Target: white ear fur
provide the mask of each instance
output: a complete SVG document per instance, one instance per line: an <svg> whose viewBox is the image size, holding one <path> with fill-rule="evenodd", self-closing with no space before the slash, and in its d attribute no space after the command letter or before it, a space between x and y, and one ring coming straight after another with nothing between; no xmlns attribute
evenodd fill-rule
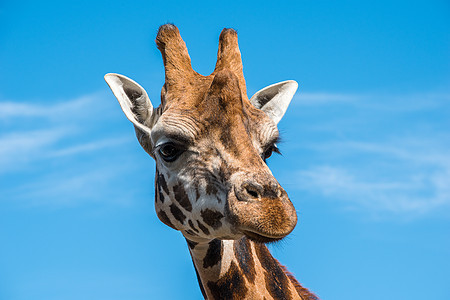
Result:
<svg viewBox="0 0 450 300"><path fill-rule="evenodd" d="M150 135L152 123L151 121L153 113L153 107L145 90L137 83L131 79L119 74L109 73L104 76L105 80L116 97L122 109L126 116L133 124L144 132Z"/></svg>
<svg viewBox="0 0 450 300"><path fill-rule="evenodd" d="M123 75L110 73L104 76L105 80L118 100L121 107L127 118L134 124L137 138L139 142L146 152L152 156L153 156L150 136L151 130L157 119L157 115L158 115L154 109L146 92L139 84Z"/></svg>
<svg viewBox="0 0 450 300"><path fill-rule="evenodd" d="M251 98L250 101L256 108L260 109L266 113L276 124L281 120L287 109L298 87L298 83L292 80L288 80L268 86L255 93Z"/></svg>

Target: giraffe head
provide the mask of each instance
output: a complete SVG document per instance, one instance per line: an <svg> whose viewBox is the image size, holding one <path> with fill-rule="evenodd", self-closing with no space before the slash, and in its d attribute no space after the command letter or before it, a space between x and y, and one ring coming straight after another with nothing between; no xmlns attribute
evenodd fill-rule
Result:
<svg viewBox="0 0 450 300"><path fill-rule="evenodd" d="M279 240L291 232L297 223L296 212L285 191L273 176L266 163L266 159L277 149L278 133L277 124L284 114L297 88L296 81L287 81L269 86L258 92L248 100L236 31L225 28L220 35L217 62L214 72L208 76L202 76L193 70L186 46L176 26L169 24L160 27L156 40L157 45L162 54L165 70L165 82L161 94L161 105L154 109L145 90L133 80L119 74L107 74L105 78L120 104L127 118L134 124L137 137L142 147L156 161L155 198L156 211L160 220L167 225L182 232L191 241L210 239L238 239L244 235L255 241L268 242Z"/></svg>

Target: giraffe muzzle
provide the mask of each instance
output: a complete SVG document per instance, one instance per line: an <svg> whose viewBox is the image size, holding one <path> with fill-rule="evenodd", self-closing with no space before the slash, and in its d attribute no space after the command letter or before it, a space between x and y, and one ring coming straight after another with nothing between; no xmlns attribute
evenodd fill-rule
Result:
<svg viewBox="0 0 450 300"><path fill-rule="evenodd" d="M229 216L238 231L240 231L251 239L258 242L271 242L279 240L285 237L295 228L297 221L297 215L295 209L286 192L271 175L258 175L252 178L249 178L234 186L234 190L229 194L227 206Z"/></svg>

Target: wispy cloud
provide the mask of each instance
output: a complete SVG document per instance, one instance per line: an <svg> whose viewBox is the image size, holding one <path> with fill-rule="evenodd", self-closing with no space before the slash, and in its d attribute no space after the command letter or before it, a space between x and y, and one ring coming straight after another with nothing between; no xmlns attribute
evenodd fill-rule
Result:
<svg viewBox="0 0 450 300"><path fill-rule="evenodd" d="M400 111L404 112L413 110L432 109L445 105L450 101L450 93L446 92L432 92L426 93L404 94L370 93L335 93L313 92L304 92L300 91L296 93L292 102L295 105L300 105L313 106L317 105L346 104L355 105L368 108L389 111Z"/></svg>
<svg viewBox="0 0 450 300"><path fill-rule="evenodd" d="M317 166L297 172L297 188L314 193L320 193L328 199L345 203L345 207L358 210L364 210L370 214L377 216L393 213L411 217L427 214L434 210L450 206L450 168L443 168L439 170L416 172L408 176L402 176L391 179L375 178L367 178L360 170L354 170L350 168L335 166Z"/></svg>
<svg viewBox="0 0 450 300"><path fill-rule="evenodd" d="M0 173L22 168L25 164L30 163L34 160L53 159L59 156L68 156L102 149L123 143L128 139L121 137L96 137L92 135L92 128L87 127L84 120L95 116L95 120L99 123L105 120L105 114L98 114L103 97L98 93L60 102L35 104L31 103L0 102L0 120L13 120L15 123L5 125L6 133L0 136ZM83 139L75 140L77 136L83 136L90 131L91 141Z"/></svg>
<svg viewBox="0 0 450 300"><path fill-rule="evenodd" d="M110 147L118 146L132 140L131 137L120 137L116 138L108 138L86 143L78 144L64 148L56 149L49 153L49 156L54 157L75 155L83 153L101 150Z"/></svg>
<svg viewBox="0 0 450 300"><path fill-rule="evenodd" d="M92 112L96 112L99 108L98 104L104 97L103 93L95 93L87 95L81 96L74 99L65 100L54 102L39 102L39 104L27 102L7 101L0 101L0 120L23 118L35 118L58 119L69 119L73 117L88 115Z"/></svg>
<svg viewBox="0 0 450 300"><path fill-rule="evenodd" d="M0 136L0 174L22 166L27 163L35 159L41 158L43 156L47 156L47 154L56 143L67 134L66 130L59 128L48 128L50 129L34 130L19 132L13 132Z"/></svg>
<svg viewBox="0 0 450 300"><path fill-rule="evenodd" d="M20 184L9 190L8 195L15 194L15 199L21 207L29 208L30 207L71 207L83 205L91 203L105 203L112 205L128 206L133 202L132 192L128 191L123 187L120 191L121 183L120 175L127 174L127 170L115 164L107 165L101 164L92 168L67 168L63 170L51 172L44 174L33 181Z"/></svg>
<svg viewBox="0 0 450 300"><path fill-rule="evenodd" d="M295 151L302 151L309 155L309 163L299 170L289 173L290 178L296 178L294 182L286 180L298 189L332 200L346 207L379 216L392 214L396 216L411 217L430 214L450 207L450 157L447 152L450 147L450 139L448 117L445 112L450 112L450 94L442 93L431 93L408 95L339 95L318 93L305 95L305 103L311 105L316 98L321 110L330 112L330 105L333 105L333 114L318 114L312 111L317 119L308 119L308 125L301 125L301 118L297 121L304 136L311 136L312 142L303 141L294 144ZM317 128L321 128L321 138L317 141Z"/></svg>
<svg viewBox="0 0 450 300"><path fill-rule="evenodd" d="M54 103L17 103L13 101L0 102L0 119L4 124L5 133L0 134L0 186L5 199L16 200L23 204L32 205L58 206L77 205L84 203L87 198L93 201L104 199L112 203L117 203L121 201L111 201L115 196L113 187L107 187L107 180L114 182L121 173L127 173L119 166L102 158L102 151L107 150L111 156L113 149L119 149L128 142L132 140L133 135L125 136L118 136L111 131L107 122L111 115L106 110L107 105L101 94L93 94L70 100Z"/></svg>

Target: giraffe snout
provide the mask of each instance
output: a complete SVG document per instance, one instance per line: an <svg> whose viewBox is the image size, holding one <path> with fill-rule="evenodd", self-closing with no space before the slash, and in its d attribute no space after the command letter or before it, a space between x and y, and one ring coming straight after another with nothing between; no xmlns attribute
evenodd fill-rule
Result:
<svg viewBox="0 0 450 300"><path fill-rule="evenodd" d="M244 179L234 184L234 191L229 197L227 203L228 214L234 222L237 229L248 237L256 241L263 242L269 242L278 240L283 238L293 230L297 222L297 217L295 209L286 192L271 174L257 174L252 176L246 173Z"/></svg>

